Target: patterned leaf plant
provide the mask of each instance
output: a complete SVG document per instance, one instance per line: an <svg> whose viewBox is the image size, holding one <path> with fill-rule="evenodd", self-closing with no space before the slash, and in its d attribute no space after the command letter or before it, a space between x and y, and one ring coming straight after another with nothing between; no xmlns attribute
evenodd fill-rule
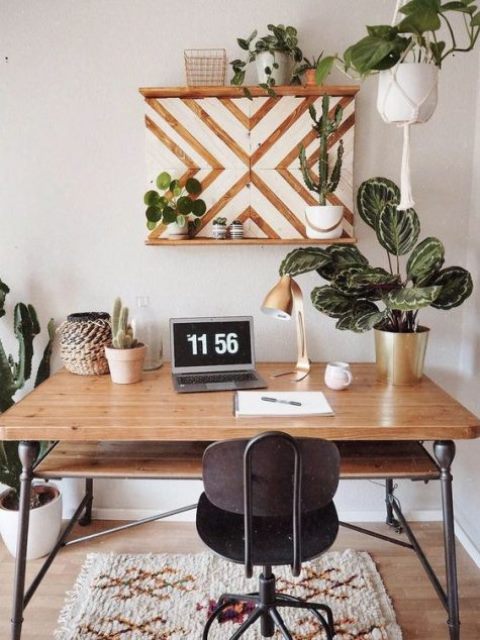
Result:
<svg viewBox="0 0 480 640"><path fill-rule="evenodd" d="M357 199L358 212L362 218L375 232L379 243L386 251L388 269L371 266L367 258L355 247L347 245L332 245L326 248L312 247L295 249L286 256L280 267L280 274L295 276L315 270L329 284L314 288L311 294L313 306L321 312L335 319L337 329L363 332L375 328L396 332L416 332L418 328L418 313L420 309L430 306L438 309L447 310L461 305L472 293L473 285L470 273L462 267L455 266L443 268L445 251L442 242L436 238L428 237L418 243L420 224L418 216L414 210L399 211L400 191L396 184L390 180L380 177L367 180L359 188ZM409 255L402 274L401 262L408 253Z"/></svg>

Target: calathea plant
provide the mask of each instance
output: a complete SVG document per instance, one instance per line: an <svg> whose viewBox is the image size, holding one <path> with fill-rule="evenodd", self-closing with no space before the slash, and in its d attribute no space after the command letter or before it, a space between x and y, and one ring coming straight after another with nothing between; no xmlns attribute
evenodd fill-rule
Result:
<svg viewBox="0 0 480 640"><path fill-rule="evenodd" d="M15 405L14 396L25 384L32 375L32 362L34 351L33 343L35 338L40 332L40 327L34 307L20 302L15 305L14 312L14 332L18 345L18 357L16 361L12 355L7 356L3 345L0 340L0 413ZM0 482L6 485L12 489L12 506L15 507L19 495L20 485L21 464L18 455L18 442L10 441L0 441ZM50 361L55 331L54 321L50 320L48 324L48 331L49 339L38 368L35 380L35 387L50 376ZM8 286L0 280L0 318L5 315L5 299L10 290ZM32 492L32 506L37 506L38 496ZM41 456L50 443L42 443L40 454Z"/></svg>
<svg viewBox="0 0 480 640"><path fill-rule="evenodd" d="M316 309L337 320L336 328L361 332L375 328L387 331L413 333L419 329L418 312L423 308L430 306L442 310L449 310L462 304L472 293L473 285L470 273L460 266L444 267L444 246L437 238L428 237L418 243L420 228L419 218L413 209L402 211L397 208L401 195L396 184L385 178L374 178L366 181L359 188L357 201L358 211L364 221L374 229L379 243L386 250L387 268L371 266L367 258L355 247L347 245L332 245L326 248L314 247L296 249L287 255L280 267L280 274L293 276L316 270L329 284L314 288L311 294L312 303ZM400 261L408 254L408 258L402 271Z"/></svg>
<svg viewBox="0 0 480 640"><path fill-rule="evenodd" d="M338 104L332 118L329 114L330 96L324 95L322 101L322 115L318 117L314 106L310 104L309 111L313 124L313 128L317 134L319 141L318 180L313 174L308 165L304 146L300 146L299 158L303 179L308 189L318 194L319 204L323 206L327 204L327 197L337 189L341 176L344 148L342 139L338 144L336 161L331 171L329 165L329 149L328 145L329 137L337 131L342 121L343 115L343 108Z"/></svg>

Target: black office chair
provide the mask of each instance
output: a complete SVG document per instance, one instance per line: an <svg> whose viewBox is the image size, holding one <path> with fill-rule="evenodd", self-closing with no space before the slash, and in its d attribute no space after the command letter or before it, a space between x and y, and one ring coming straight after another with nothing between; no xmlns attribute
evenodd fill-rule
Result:
<svg viewBox="0 0 480 640"><path fill-rule="evenodd" d="M205 491L199 499L196 522L198 533L207 546L222 557L234 562L244 564L247 578L252 576L254 566L262 566L258 592L251 594L222 594L216 607L204 626L203 640L207 640L210 628L222 611L231 605L244 603L253 607L253 611L229 640L237 640L260 618L262 637L272 637L277 626L285 639L292 640L292 636L279 612L280 608L296 608L309 610L320 621L328 640L332 640L334 635L333 614L327 605L308 602L277 592L272 566L290 564L295 577L301 572L301 563L319 556L334 543L338 530L338 518L332 499L337 489L339 478L340 456L334 443L319 439L309 438L296 439L287 434L279 432L266 432L248 441L243 439L223 441L210 445L205 451L203 459L203 478Z"/></svg>

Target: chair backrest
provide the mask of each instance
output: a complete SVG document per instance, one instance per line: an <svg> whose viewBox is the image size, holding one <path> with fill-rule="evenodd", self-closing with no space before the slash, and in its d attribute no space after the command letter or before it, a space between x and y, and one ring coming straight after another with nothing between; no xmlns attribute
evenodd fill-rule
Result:
<svg viewBox="0 0 480 640"><path fill-rule="evenodd" d="M267 432L249 441L245 439L226 440L214 443L205 450L203 460L203 478L205 492L210 502L223 510L239 514L245 514L244 493L244 456L247 445L251 445L252 505L253 516L278 516L291 514L294 488L293 476L295 455L289 440L293 440L299 448L301 467L300 510L304 512L320 508L328 504L335 494L339 480L340 456L335 443L315 438L303 438L295 439L281 432Z"/></svg>

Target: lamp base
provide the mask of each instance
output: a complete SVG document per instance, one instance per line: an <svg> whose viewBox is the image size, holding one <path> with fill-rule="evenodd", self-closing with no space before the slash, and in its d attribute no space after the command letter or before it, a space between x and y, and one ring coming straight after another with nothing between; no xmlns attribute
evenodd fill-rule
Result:
<svg viewBox="0 0 480 640"><path fill-rule="evenodd" d="M305 379L309 375L310 371L310 363L306 364L302 363L303 364L297 364L297 366L292 370L275 374L270 377L275 378L291 375L295 375L294 382L299 382Z"/></svg>

